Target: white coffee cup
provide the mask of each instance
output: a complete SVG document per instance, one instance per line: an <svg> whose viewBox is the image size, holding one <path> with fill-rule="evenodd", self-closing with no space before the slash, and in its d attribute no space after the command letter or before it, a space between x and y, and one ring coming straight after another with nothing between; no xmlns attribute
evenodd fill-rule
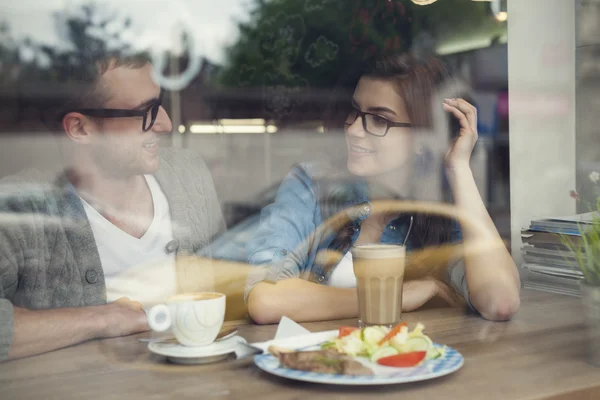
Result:
<svg viewBox="0 0 600 400"><path fill-rule="evenodd" d="M159 304L151 308L147 314L148 324L154 331L161 332L171 328L175 337L182 345L196 347L209 345L214 342L223 324L225 313L226 296L220 293L210 292L199 292L172 296L163 304Z"/></svg>

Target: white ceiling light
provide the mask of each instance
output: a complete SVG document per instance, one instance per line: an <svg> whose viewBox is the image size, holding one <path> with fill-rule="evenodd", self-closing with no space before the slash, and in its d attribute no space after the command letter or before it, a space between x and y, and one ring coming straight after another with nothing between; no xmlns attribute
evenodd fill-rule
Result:
<svg viewBox="0 0 600 400"><path fill-rule="evenodd" d="M428 5L433 3L437 1L438 0L411 0L414 4L421 5Z"/></svg>
<svg viewBox="0 0 600 400"><path fill-rule="evenodd" d="M222 125L250 125L254 126L259 125L264 126L265 124L265 120L261 118L256 118L254 119L221 119L217 122Z"/></svg>
<svg viewBox="0 0 600 400"><path fill-rule="evenodd" d="M268 123L268 125L264 119L221 119L221 120L209 122L191 124L189 131L194 134L229 134L233 133L246 134L276 133L278 131L278 127L272 123ZM262 120L262 124L258 123Z"/></svg>
<svg viewBox="0 0 600 400"><path fill-rule="evenodd" d="M503 22L507 21L508 17L508 13L504 11L500 11L499 13L495 15L496 20L500 21L498 22Z"/></svg>
<svg viewBox="0 0 600 400"><path fill-rule="evenodd" d="M491 10L495 17L498 21L503 22L507 21L508 17L507 8L507 0L492 0L492 1L490 5Z"/></svg>

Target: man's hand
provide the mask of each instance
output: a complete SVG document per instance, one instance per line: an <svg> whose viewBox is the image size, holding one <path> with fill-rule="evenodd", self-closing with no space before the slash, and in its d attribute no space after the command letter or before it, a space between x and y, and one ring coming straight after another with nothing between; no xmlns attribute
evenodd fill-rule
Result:
<svg viewBox="0 0 600 400"><path fill-rule="evenodd" d="M131 335L137 333L144 332L149 330L146 314L139 302L133 301L126 297L122 297L115 301L104 306L103 323L104 321L103 337L115 337Z"/></svg>
<svg viewBox="0 0 600 400"><path fill-rule="evenodd" d="M422 306L434 297L439 296L449 304L454 307L458 306L451 289L445 284L438 280L430 279L423 280L414 280L403 283L403 291L402 310L406 312L414 311Z"/></svg>
<svg viewBox="0 0 600 400"><path fill-rule="evenodd" d="M8 354L9 360L43 353L83 342L91 339L122 336L129 335L149 330L146 315L140 303L132 301L127 298L122 298L112 303L95 306L72 308L62 308L42 310L30 310L14 307L14 335Z"/></svg>

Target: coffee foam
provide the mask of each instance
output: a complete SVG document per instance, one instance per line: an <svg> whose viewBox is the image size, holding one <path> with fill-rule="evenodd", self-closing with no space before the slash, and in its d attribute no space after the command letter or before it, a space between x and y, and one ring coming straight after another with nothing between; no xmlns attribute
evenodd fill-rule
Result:
<svg viewBox="0 0 600 400"><path fill-rule="evenodd" d="M361 258L380 259L385 258L404 257L406 253L406 247L401 245L383 244L364 244L355 246L351 249L353 257L357 258Z"/></svg>
<svg viewBox="0 0 600 400"><path fill-rule="evenodd" d="M224 294L215 292L199 292L195 293L189 293L179 294L171 297L166 301L170 303L179 302L192 301L213 300L225 296Z"/></svg>

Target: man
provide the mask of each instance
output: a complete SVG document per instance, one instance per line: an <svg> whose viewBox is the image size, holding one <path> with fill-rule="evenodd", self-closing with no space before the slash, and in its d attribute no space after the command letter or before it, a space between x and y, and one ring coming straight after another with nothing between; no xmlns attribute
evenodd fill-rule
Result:
<svg viewBox="0 0 600 400"><path fill-rule="evenodd" d="M78 343L89 339L134 334L148 329L143 305L120 295L128 295L136 300L148 292L159 298L177 290L182 278L176 267L176 257L195 253L209 243L212 236L224 229L224 223L210 174L203 162L183 151L159 150L159 137L172 131L171 121L161 104L162 90L151 78L151 66L146 60L132 57L127 59L108 58L94 61L82 94L71 100L61 119L62 130L70 140L70 166L57 180L45 186L37 175L27 174L3 179L0 186L0 361L38 354ZM150 284L137 289L138 278L154 276ZM128 274L137 265L138 273Z"/></svg>

